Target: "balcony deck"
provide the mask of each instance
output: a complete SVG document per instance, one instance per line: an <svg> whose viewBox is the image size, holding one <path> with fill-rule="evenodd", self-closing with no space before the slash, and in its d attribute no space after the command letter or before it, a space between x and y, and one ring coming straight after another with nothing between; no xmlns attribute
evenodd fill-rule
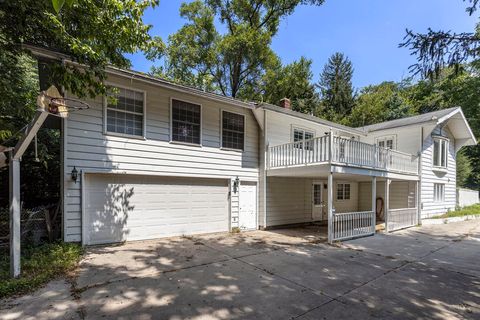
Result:
<svg viewBox="0 0 480 320"><path fill-rule="evenodd" d="M268 147L268 153L267 170L283 169L287 168L302 167L313 165L330 164L369 169L411 175L418 175L419 165L419 157L413 155L390 149L379 147L375 145L331 135L320 136L312 139L272 146Z"/></svg>

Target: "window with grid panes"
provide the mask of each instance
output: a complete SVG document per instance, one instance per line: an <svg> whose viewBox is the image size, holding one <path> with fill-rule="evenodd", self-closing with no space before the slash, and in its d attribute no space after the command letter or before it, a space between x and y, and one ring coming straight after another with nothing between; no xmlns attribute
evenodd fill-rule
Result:
<svg viewBox="0 0 480 320"><path fill-rule="evenodd" d="M172 109L171 113L172 123L172 134L171 141L195 144L201 144L201 106L196 104L174 99L172 99Z"/></svg>
<svg viewBox="0 0 480 320"><path fill-rule="evenodd" d="M294 128L293 137L294 142L300 142L295 144L294 143L294 147L297 148L302 149L304 144L300 143L304 140L309 140L314 138L314 134L313 132L298 128ZM305 150L309 150L312 149L311 143L307 142L306 144L305 142Z"/></svg>
<svg viewBox="0 0 480 320"><path fill-rule="evenodd" d="M143 124L144 120L144 93L132 90L120 88L117 88L115 93L110 93L106 100L107 101L106 114L106 130L107 132L139 136L143 136L144 134L143 130L144 126Z"/></svg>
<svg viewBox="0 0 480 320"><path fill-rule="evenodd" d="M222 147L224 148L240 150L244 150L245 128L245 119L244 115L239 114L225 111L222 111Z"/></svg>
<svg viewBox="0 0 480 320"><path fill-rule="evenodd" d="M349 200L350 198L350 184L346 183L340 183L338 184L337 185L337 200Z"/></svg>

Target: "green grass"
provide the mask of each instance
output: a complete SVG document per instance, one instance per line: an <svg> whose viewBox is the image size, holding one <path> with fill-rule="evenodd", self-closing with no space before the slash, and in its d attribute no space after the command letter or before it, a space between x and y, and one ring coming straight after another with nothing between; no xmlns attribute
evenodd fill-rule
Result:
<svg viewBox="0 0 480 320"><path fill-rule="evenodd" d="M74 268L79 260L83 252L80 245L68 243L54 243L52 244L47 244L37 247L25 248L22 250L21 265L21 276L17 279L10 278L9 271L9 256L8 252L0 254L0 298L29 292L39 287L58 276L63 275Z"/></svg>
<svg viewBox="0 0 480 320"><path fill-rule="evenodd" d="M476 204L471 206L470 206L455 210L455 211L448 212L440 216L434 217L437 218L443 218L458 217L472 215L480 215L480 204Z"/></svg>

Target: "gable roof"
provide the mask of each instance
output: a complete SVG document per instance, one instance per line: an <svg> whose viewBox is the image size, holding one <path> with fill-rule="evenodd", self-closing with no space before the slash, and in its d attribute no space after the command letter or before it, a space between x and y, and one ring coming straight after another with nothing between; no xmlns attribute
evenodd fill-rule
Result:
<svg viewBox="0 0 480 320"><path fill-rule="evenodd" d="M415 124L430 122L434 122L443 117L460 108L454 107L450 108L431 112L409 117L388 121L370 125L365 126L357 128L366 132L371 132L381 130L389 129Z"/></svg>
<svg viewBox="0 0 480 320"><path fill-rule="evenodd" d="M258 108L260 108L289 115L295 117L303 119L314 122L319 124L338 129L342 131L357 135L366 135L366 132L361 130L336 123L314 116L289 109L266 103L258 104Z"/></svg>
<svg viewBox="0 0 480 320"><path fill-rule="evenodd" d="M455 138L461 141L461 145L474 145L478 143L460 107L452 107L419 115L375 124L357 128L364 131L366 133L390 129L418 124L431 123L435 125L444 125L448 124Z"/></svg>

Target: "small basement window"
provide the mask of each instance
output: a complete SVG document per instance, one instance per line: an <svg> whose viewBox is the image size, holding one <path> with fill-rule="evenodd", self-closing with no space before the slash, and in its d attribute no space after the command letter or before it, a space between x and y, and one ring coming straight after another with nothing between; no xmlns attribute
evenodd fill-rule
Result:
<svg viewBox="0 0 480 320"><path fill-rule="evenodd" d="M222 111L222 148L240 150L244 150L245 130L245 116L240 114L224 111Z"/></svg>
<svg viewBox="0 0 480 320"><path fill-rule="evenodd" d="M337 200L350 200L350 184L348 183L338 183L337 186Z"/></svg>
<svg viewBox="0 0 480 320"><path fill-rule="evenodd" d="M448 156L448 139L441 137L434 137L433 140L433 166L437 168L447 168Z"/></svg>
<svg viewBox="0 0 480 320"><path fill-rule="evenodd" d="M106 99L106 132L144 137L144 103L145 101L143 92L136 91L122 88L116 88L114 92L110 93Z"/></svg>
<svg viewBox="0 0 480 320"><path fill-rule="evenodd" d="M171 141L199 145L201 144L201 105L191 103L174 99L172 99L171 104Z"/></svg>
<svg viewBox="0 0 480 320"><path fill-rule="evenodd" d="M434 202L444 202L445 200L445 184L438 183L434 183Z"/></svg>

